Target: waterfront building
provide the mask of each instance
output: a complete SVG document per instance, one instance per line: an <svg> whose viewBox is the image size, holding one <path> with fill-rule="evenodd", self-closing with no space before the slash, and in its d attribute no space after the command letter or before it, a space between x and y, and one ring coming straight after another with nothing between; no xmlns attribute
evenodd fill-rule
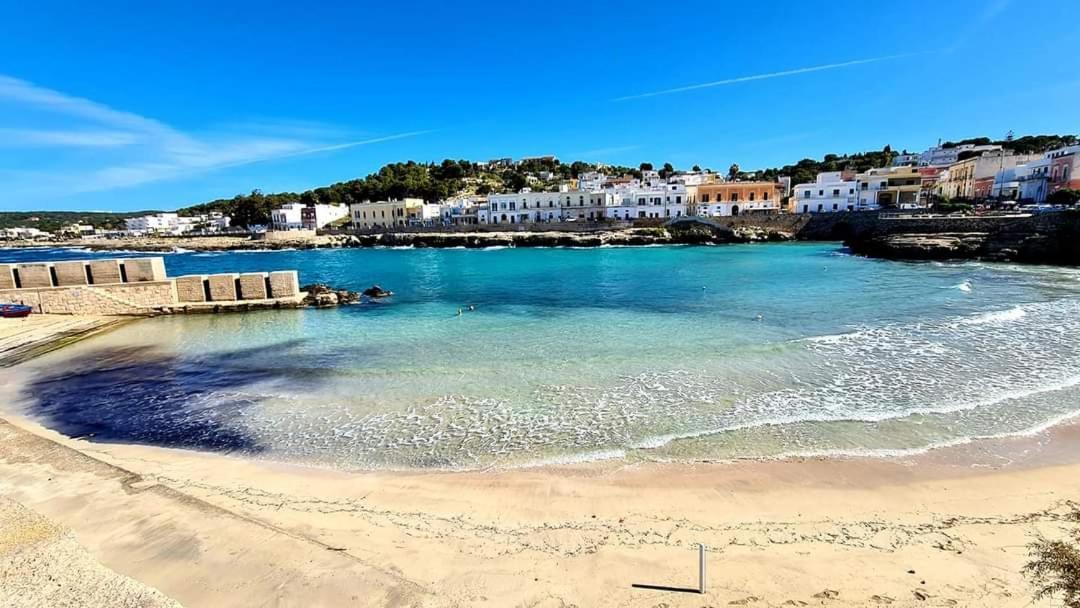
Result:
<svg viewBox="0 0 1080 608"><path fill-rule="evenodd" d="M166 212L130 218L125 219L125 232L132 235L161 234L178 235L196 231L217 232L228 228L230 224L230 218L219 212L189 216L181 216L173 212Z"/></svg>
<svg viewBox="0 0 1080 608"><path fill-rule="evenodd" d="M488 201L487 197L462 197L443 201L439 205L440 218L443 225L473 225L478 223L477 211L481 207L487 207Z"/></svg>
<svg viewBox="0 0 1080 608"><path fill-rule="evenodd" d="M480 207L476 213L480 224L508 224L541 223L565 221L595 221L605 218L606 209L614 202L614 193L605 191L597 192L587 192L579 190L565 190L558 192L534 192L526 190L518 193L489 194L487 208Z"/></svg>
<svg viewBox="0 0 1080 608"><path fill-rule="evenodd" d="M794 189L795 195L789 200L789 211L793 213L812 213L846 211L854 211L858 206L857 185L853 173L841 172L823 172L818 174L814 183L796 185Z"/></svg>
<svg viewBox="0 0 1080 608"><path fill-rule="evenodd" d="M174 231L179 225L179 217L177 213L158 213L148 215L129 218L125 219L125 225L126 231L133 234L170 233Z"/></svg>
<svg viewBox="0 0 1080 608"><path fill-rule="evenodd" d="M611 198L602 217L627 221L638 219L668 219L686 216L689 203L686 185L676 183L670 183L653 186L641 186L616 189L610 194Z"/></svg>
<svg viewBox="0 0 1080 608"><path fill-rule="evenodd" d="M856 176L856 189L857 195L856 210L867 210L881 208L913 208L921 206L924 202L922 183L923 178L917 167L909 166L896 167L872 168Z"/></svg>
<svg viewBox="0 0 1080 608"><path fill-rule="evenodd" d="M1009 192L1001 192L1002 189L1008 189L1007 185L998 187L998 191L995 195L1003 199L1011 199L1021 202L1039 204L1044 203L1049 193L1049 182L1052 160L1048 153L1044 158L1018 165L1014 168L1015 192L1012 197L1008 196ZM1005 183L1004 178L1000 182Z"/></svg>
<svg viewBox="0 0 1080 608"><path fill-rule="evenodd" d="M349 209L347 205L341 204L316 204L306 206L301 209L301 228L309 230L315 230L323 228L328 225L349 216Z"/></svg>
<svg viewBox="0 0 1080 608"><path fill-rule="evenodd" d="M1014 168L1018 165L1038 159L1040 155L1017 155L999 147L995 150L982 152L978 155L958 161L948 167L937 184L936 189L941 196L948 198L959 198L977 200L982 200L990 197L996 175L1003 170Z"/></svg>
<svg viewBox="0 0 1080 608"><path fill-rule="evenodd" d="M757 181L759 182L728 182L697 185L696 200L693 204L697 215L706 216L735 216L745 213L778 213L780 209L780 200L783 195L784 185L778 182Z"/></svg>
<svg viewBox="0 0 1080 608"><path fill-rule="evenodd" d="M1063 189L1080 189L1080 145L1073 145L1048 152L1044 157L1050 161L1048 188L1048 195Z"/></svg>
<svg viewBox="0 0 1080 608"><path fill-rule="evenodd" d="M367 230L406 226L422 220L424 201L418 198L406 198L401 200L377 201L365 201L361 203L353 203L349 205L351 221L353 228Z"/></svg>

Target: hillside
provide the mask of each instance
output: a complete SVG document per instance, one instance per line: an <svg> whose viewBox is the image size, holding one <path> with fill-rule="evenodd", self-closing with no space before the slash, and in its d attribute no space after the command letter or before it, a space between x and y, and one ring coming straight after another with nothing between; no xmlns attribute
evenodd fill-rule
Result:
<svg viewBox="0 0 1080 608"><path fill-rule="evenodd" d="M231 216L236 226L268 223L272 210L287 202L322 203L344 203L414 197L433 202L456 196L513 191L529 186L535 191L554 190L562 180L574 178L587 171L598 171L611 175L640 175L642 169L653 169L652 163L643 163L637 168L596 164L579 161L563 163L556 159L529 159L510 166L491 165L464 160L445 159L440 163L399 162L385 165L377 172L360 179L345 181L299 193L292 192L265 194L258 190L228 199L220 199L179 209L181 213L219 211ZM860 171L889 165L898 154L886 145L882 150L845 154L827 154L820 160L805 158L794 164L751 172L743 171L733 164L724 175L730 179L774 179L790 176L793 184L813 182L819 172L849 170ZM987 138L978 138L943 144L949 147L965 143L996 143L1020 153L1040 152L1077 142L1077 137L1069 135L1036 135L994 142ZM660 171L661 175L674 172L676 168L666 162ZM542 173L550 173L549 179L537 180Z"/></svg>
<svg viewBox="0 0 1080 608"><path fill-rule="evenodd" d="M22 211L18 212L0 212L0 229L18 227L28 227L50 232L54 232L64 226L76 223L90 224L98 228L111 229L122 229L124 225L124 219L156 212L154 211L111 212L78 212L56 211Z"/></svg>

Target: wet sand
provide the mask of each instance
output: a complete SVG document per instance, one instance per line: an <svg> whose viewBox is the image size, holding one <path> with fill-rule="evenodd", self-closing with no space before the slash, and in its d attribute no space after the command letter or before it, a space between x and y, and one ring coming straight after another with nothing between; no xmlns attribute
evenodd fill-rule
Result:
<svg viewBox="0 0 1080 608"><path fill-rule="evenodd" d="M0 492L73 530L79 541L108 567L158 589L186 605L537 606L999 606L1033 606L1029 590L1019 571L1027 556L1027 544L1041 534L1056 537L1075 524L1068 519L1080 503L1079 426L1061 426L1038 436L982 442L902 459L848 459L690 464L625 465L618 463L465 473L348 473L176 450L71 440L23 420L0 425ZM707 594L634 588L634 584L689 588L697 586L696 542L710 546Z"/></svg>

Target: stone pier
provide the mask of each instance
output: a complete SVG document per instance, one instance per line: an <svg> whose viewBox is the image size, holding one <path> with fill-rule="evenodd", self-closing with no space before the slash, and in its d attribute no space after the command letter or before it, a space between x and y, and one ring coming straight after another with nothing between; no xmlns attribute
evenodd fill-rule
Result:
<svg viewBox="0 0 1080 608"><path fill-rule="evenodd" d="M30 304L37 313L91 315L146 315L183 312L211 312L301 306L304 294L300 292L297 271L281 271L262 273L191 275L171 278L166 275L163 257L136 258L9 264L0 264L0 303Z"/></svg>

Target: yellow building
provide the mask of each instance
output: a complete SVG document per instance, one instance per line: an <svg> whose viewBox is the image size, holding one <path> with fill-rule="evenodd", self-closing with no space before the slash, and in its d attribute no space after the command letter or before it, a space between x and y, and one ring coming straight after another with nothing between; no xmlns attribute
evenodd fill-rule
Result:
<svg viewBox="0 0 1080 608"><path fill-rule="evenodd" d="M368 201L350 204L350 215L353 228L360 229L375 229L409 225L411 220L421 220L423 215L424 201L418 198L406 198L401 200L379 201L374 202Z"/></svg>

